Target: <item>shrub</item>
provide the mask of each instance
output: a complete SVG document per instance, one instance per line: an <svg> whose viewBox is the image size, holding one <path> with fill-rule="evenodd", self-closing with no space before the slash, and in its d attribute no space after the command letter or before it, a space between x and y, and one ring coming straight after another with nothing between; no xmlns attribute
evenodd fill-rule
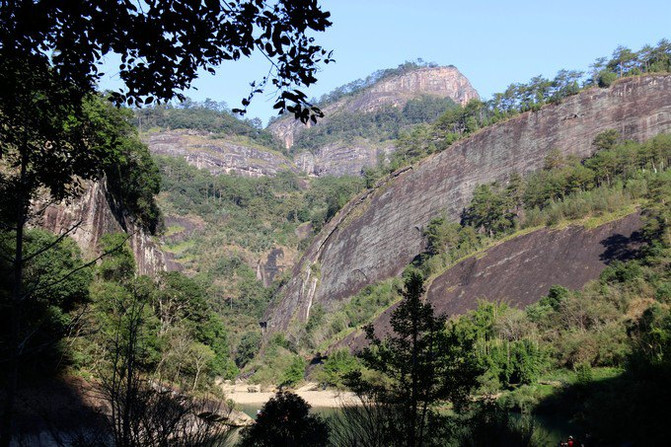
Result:
<svg viewBox="0 0 671 447"><path fill-rule="evenodd" d="M258 416L255 424L242 431L242 439L239 445L243 447L271 447L284 446L288 447L311 446L319 447L328 445L328 436L329 432L328 425L319 416L309 414L310 405L297 395L293 393L280 391L263 406Z"/></svg>
<svg viewBox="0 0 671 447"><path fill-rule="evenodd" d="M605 70L599 73L597 82L599 87L603 88L607 88L611 86L617 79L617 74L609 71Z"/></svg>
<svg viewBox="0 0 671 447"><path fill-rule="evenodd" d="M288 367L284 370L281 385L279 386L286 387L290 387L295 385L303 380L305 372L305 363L303 359L299 356L295 356L291 362Z"/></svg>

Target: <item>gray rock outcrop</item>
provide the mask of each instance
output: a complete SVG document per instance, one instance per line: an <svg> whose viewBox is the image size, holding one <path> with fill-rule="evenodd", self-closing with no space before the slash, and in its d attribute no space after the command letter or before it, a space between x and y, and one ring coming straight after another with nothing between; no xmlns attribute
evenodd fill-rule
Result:
<svg viewBox="0 0 671 447"><path fill-rule="evenodd" d="M125 232L129 237L129 242L135 257L138 273L142 275L154 276L163 271L177 268L169 255L162 251L159 246L150 235L136 225L131 218L115 207L109 194L106 189L104 179L96 182L88 182L85 186L85 191L81 196L67 203L49 206L39 221L31 223L57 234L61 234L74 228L70 235L78 244L86 258L91 259L99 255L98 245L102 236L109 233Z"/></svg>
<svg viewBox="0 0 671 447"><path fill-rule="evenodd" d="M206 169L213 175L234 173L243 176L255 177L276 175L279 171L286 170L297 171L291 162L283 155L264 148L257 148L245 143L233 141L224 137L210 134L206 132L180 129L163 131L147 134L144 139L152 154L183 158L190 164L200 169Z"/></svg>

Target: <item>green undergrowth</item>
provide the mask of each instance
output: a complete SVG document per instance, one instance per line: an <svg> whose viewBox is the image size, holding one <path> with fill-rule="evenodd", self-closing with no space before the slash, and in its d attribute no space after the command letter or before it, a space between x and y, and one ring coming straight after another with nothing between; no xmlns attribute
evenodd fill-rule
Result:
<svg viewBox="0 0 671 447"><path fill-rule="evenodd" d="M303 331L297 339L297 348L302 349L313 351L325 351L331 346L362 327L375 321L380 314L400 300L399 288L401 284L400 278L392 278L381 282L365 287L339 308L333 311L327 312L319 305L313 307L310 317Z"/></svg>

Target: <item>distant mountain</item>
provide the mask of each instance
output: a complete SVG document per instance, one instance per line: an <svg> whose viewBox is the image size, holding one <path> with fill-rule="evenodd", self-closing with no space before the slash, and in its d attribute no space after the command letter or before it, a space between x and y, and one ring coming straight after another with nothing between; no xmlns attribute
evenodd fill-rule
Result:
<svg viewBox="0 0 671 447"><path fill-rule="evenodd" d="M379 112L389 107L401 109L411 100L426 97L447 98L455 103L463 105L472 99L479 98L477 91L473 88L467 78L454 66L446 67L425 67L403 72L395 76L386 77L370 86L339 98L335 101L320 105L325 116L316 126L323 126L343 114L365 114ZM275 121L269 125L268 130L281 140L287 148L291 148L300 134L312 127L309 122L307 125L288 116Z"/></svg>
<svg viewBox="0 0 671 447"><path fill-rule="evenodd" d="M394 142L400 132L417 124L432 122L448 109L479 97L468 81L455 67L430 67L407 63L395 69L380 70L365 80L354 81L325 96L320 104L326 116L314 127L306 126L289 116L274 121L266 130L260 129L258 120L241 120L232 115L223 104L189 102L179 107L161 106L138 110L135 116L152 153L183 158L196 167L207 169L213 174L232 173L245 176L273 176L284 169L313 176L336 175L360 175L363 167L372 167L395 150Z"/></svg>
<svg viewBox="0 0 671 447"><path fill-rule="evenodd" d="M354 88L352 92L328 95L321 107L326 116L315 125L303 124L289 116L273 121L267 129L278 138L293 155L297 166L312 175L358 175L363 167L375 165L380 157L385 157L395 149L394 140L403 129L419 123L431 122L455 104L465 104L472 99L479 98L478 94L467 79L454 67L421 67L412 66L383 72L388 74L366 85Z"/></svg>

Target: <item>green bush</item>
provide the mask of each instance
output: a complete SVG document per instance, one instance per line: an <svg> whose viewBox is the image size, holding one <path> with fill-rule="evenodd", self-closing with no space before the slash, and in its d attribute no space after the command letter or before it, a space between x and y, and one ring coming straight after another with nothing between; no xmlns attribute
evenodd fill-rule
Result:
<svg viewBox="0 0 671 447"><path fill-rule="evenodd" d="M598 78L598 86L602 88L607 88L611 86L617 79L617 74L609 71L603 71L599 73Z"/></svg>
<svg viewBox="0 0 671 447"><path fill-rule="evenodd" d="M320 366L314 375L314 379L320 383L327 386L332 386L338 388L344 388L344 376L359 368L359 364L356 358L346 349L339 349L329 354L324 364Z"/></svg>
<svg viewBox="0 0 671 447"><path fill-rule="evenodd" d="M301 382L304 378L306 365L304 360L299 356L294 356L290 364L283 372L280 384L281 387L291 387Z"/></svg>

